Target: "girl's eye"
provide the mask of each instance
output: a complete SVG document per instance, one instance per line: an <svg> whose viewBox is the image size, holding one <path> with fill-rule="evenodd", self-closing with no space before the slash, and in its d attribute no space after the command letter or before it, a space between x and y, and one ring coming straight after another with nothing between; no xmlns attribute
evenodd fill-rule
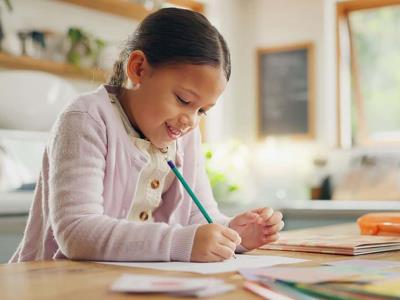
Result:
<svg viewBox="0 0 400 300"><path fill-rule="evenodd" d="M207 111L203 109L200 109L199 111L199 115L202 115L207 116Z"/></svg>
<svg viewBox="0 0 400 300"><path fill-rule="evenodd" d="M181 104L186 105L190 104L190 102L188 101L186 101L177 95L176 96L177 99ZM202 109L199 109L198 114L201 115L207 116L206 110Z"/></svg>
<svg viewBox="0 0 400 300"><path fill-rule="evenodd" d="M176 97L180 103L184 104L185 105L189 104L191 102L186 101L180 97L178 96L176 96Z"/></svg>

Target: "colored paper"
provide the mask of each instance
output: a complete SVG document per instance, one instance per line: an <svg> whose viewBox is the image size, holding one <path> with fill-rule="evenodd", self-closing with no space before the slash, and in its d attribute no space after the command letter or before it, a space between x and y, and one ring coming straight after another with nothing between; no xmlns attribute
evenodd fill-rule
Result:
<svg viewBox="0 0 400 300"><path fill-rule="evenodd" d="M289 267L284 266L280 267L269 267L261 269L255 272L258 276L262 278L264 277L270 279L296 283L306 283L310 284L324 282L341 280L343 278L351 277L360 274L360 272L351 270L352 269L326 266L312 267Z"/></svg>
<svg viewBox="0 0 400 300"><path fill-rule="evenodd" d="M324 265L337 266L344 266L346 267L367 269L380 270L400 267L400 261L387 260L383 260L361 259L349 259L347 260L341 260L329 262L324 263Z"/></svg>

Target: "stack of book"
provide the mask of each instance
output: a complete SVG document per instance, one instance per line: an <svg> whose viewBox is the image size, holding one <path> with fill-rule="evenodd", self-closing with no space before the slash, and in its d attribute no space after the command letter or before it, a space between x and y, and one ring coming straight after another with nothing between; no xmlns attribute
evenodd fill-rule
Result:
<svg viewBox="0 0 400 300"><path fill-rule="evenodd" d="M297 251L349 255L358 255L381 252L400 250L400 241L399 237L391 236L348 235L342 234L328 235L318 234L310 235L294 234L294 232L282 232L279 241L262 246L261 249Z"/></svg>

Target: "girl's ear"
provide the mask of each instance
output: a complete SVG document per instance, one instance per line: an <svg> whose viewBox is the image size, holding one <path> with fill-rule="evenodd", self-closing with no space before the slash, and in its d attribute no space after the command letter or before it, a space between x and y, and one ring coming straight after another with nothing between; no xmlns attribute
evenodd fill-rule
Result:
<svg viewBox="0 0 400 300"><path fill-rule="evenodd" d="M130 55L130 56L127 63L127 75L131 82L134 86L139 85L140 85L143 79L145 71L148 67L149 66L145 55L142 51L138 50L134 50Z"/></svg>

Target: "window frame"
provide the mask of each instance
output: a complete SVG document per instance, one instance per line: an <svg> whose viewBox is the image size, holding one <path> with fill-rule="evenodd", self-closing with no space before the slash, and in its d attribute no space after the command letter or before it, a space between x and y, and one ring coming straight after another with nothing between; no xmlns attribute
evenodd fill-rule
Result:
<svg viewBox="0 0 400 300"><path fill-rule="evenodd" d="M357 58L353 46L351 28L349 18L350 13L356 11L400 5L400 0L346 0L336 2L336 47L337 69L336 79L337 91L337 145L341 148L350 148L354 146L352 139L351 118L351 104L352 106L351 96L353 92L351 82L351 78L353 78L355 104L356 108L357 125L356 146L362 146L391 145L393 144L400 145L400 139L372 139L368 137L367 128L367 121L365 117L365 112L363 99L361 93L358 67L357 64Z"/></svg>

